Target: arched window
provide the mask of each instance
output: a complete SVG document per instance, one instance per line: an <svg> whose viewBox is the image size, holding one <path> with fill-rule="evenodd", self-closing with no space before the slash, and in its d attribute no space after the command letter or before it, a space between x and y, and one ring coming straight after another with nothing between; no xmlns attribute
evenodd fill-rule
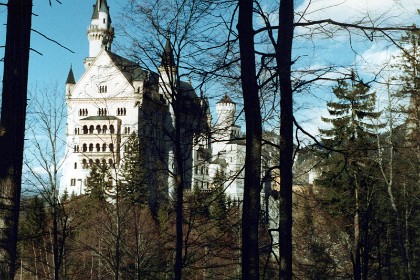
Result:
<svg viewBox="0 0 420 280"><path fill-rule="evenodd" d="M79 109L79 116L83 115L82 114L82 109Z"/></svg>
<svg viewBox="0 0 420 280"><path fill-rule="evenodd" d="M87 125L84 125L83 128L83 134L88 134L88 130Z"/></svg>
<svg viewBox="0 0 420 280"><path fill-rule="evenodd" d="M100 152L101 148L100 149L100 145L98 142L96 145L96 151L99 152Z"/></svg>
<svg viewBox="0 0 420 280"><path fill-rule="evenodd" d="M111 144L109 144L109 148L112 153L114 150L114 146L111 142Z"/></svg>
<svg viewBox="0 0 420 280"><path fill-rule="evenodd" d="M104 112L104 116L108 115L107 114L107 109L105 107Z"/></svg>
<svg viewBox="0 0 420 280"><path fill-rule="evenodd" d="M106 159L102 159L102 165L105 166L106 166Z"/></svg>
<svg viewBox="0 0 420 280"><path fill-rule="evenodd" d="M78 134L77 131L78 133L77 128L75 128L74 133L76 136Z"/></svg>
<svg viewBox="0 0 420 280"><path fill-rule="evenodd" d="M83 144L83 152L87 152L87 144Z"/></svg>
<svg viewBox="0 0 420 280"><path fill-rule="evenodd" d="M107 133L107 126L105 125L104 124L102 130L104 135L105 134Z"/></svg>
<svg viewBox="0 0 420 280"><path fill-rule="evenodd" d="M105 152L106 150L106 145L107 147L106 143L103 143L102 147L102 151Z"/></svg>
<svg viewBox="0 0 420 280"><path fill-rule="evenodd" d="M114 126L112 125L110 125L110 132L112 135L115 131Z"/></svg>
<svg viewBox="0 0 420 280"><path fill-rule="evenodd" d="M77 151L77 146L75 144L74 149L75 154Z"/></svg>
<svg viewBox="0 0 420 280"><path fill-rule="evenodd" d="M89 166L92 167L93 165L93 160L91 159L89 159Z"/></svg>
<svg viewBox="0 0 420 280"><path fill-rule="evenodd" d="M126 115L126 108L123 108L123 115Z"/></svg>
<svg viewBox="0 0 420 280"><path fill-rule="evenodd" d="M98 167L100 165L100 161L101 160L97 159L96 158L95 163Z"/></svg>
<svg viewBox="0 0 420 280"><path fill-rule="evenodd" d="M77 162L75 162L74 165L74 169L77 169Z"/></svg>
<svg viewBox="0 0 420 280"><path fill-rule="evenodd" d="M111 159L109 159L108 162L111 167L113 164L113 160Z"/></svg>
<svg viewBox="0 0 420 280"><path fill-rule="evenodd" d="M89 134L93 134L94 130L94 126L92 124L89 128Z"/></svg>
<svg viewBox="0 0 420 280"><path fill-rule="evenodd" d="M91 144L93 143L89 144L89 151L92 152L93 150L93 144Z"/></svg>
<svg viewBox="0 0 420 280"><path fill-rule="evenodd" d="M84 159L82 161L82 168L85 169L87 168L87 161L88 160Z"/></svg>
<svg viewBox="0 0 420 280"><path fill-rule="evenodd" d="M97 134L100 134L101 132L101 126L99 125L96 126Z"/></svg>
<svg viewBox="0 0 420 280"><path fill-rule="evenodd" d="M76 147L76 151L78 154L79 150L79 145L77 145Z"/></svg>
<svg viewBox="0 0 420 280"><path fill-rule="evenodd" d="M117 115L120 115L120 108L118 108L117 111Z"/></svg>

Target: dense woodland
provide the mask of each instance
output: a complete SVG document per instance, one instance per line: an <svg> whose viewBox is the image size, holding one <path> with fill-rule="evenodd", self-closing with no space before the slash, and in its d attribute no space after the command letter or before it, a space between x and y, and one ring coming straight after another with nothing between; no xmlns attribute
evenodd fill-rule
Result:
<svg viewBox="0 0 420 280"><path fill-rule="evenodd" d="M124 164L114 182L109 182L110 166L91 165L87 193L82 196L58 196L59 172L63 146L61 132L65 125L65 106L59 97L61 90L50 86L32 89L36 94L27 109L38 113L25 120L27 71L20 70L27 68L28 57L13 58L13 51L29 52L29 37L13 36L26 30L29 35L31 10L20 0L9 0L0 133L0 184L1 192L0 279L357 279L399 279L412 280L420 278L419 242L420 148L420 32L413 26L377 25L375 19L351 22L336 22L328 19L316 21L305 20L305 13L295 14L293 1L283 0L264 6L258 1L152 1L131 1L120 27L128 40L120 46L125 55L154 71L160 61L164 42L169 40L174 53L168 91L172 94L170 104L177 117L175 131L181 118L177 94L180 78L191 77L198 83L197 90L215 82L229 89L242 104L246 140L245 176L244 201L233 201L223 193L226 174L220 173L210 191L186 190L182 167L173 174L176 184L173 195L165 195L165 185L156 186L161 194L152 205L142 158L142 145L134 133L124 150ZM399 49L399 55L389 67L390 79L381 79L380 70L373 80L365 78L356 67L337 65L304 71L293 68L297 59L292 56L296 30L301 38L329 40L341 31L348 36L366 36L366 40L384 40ZM329 109L319 136L305 131L305 125L293 116L300 110L293 105L296 94L319 94L319 81L331 82L321 89L334 97L324 105ZM31 136L30 160L22 160L24 133ZM22 180L31 191L20 198L22 165L27 170ZM176 149L182 150L183 135L177 132L173 138ZM379 96L386 96L385 105L377 106ZM183 166L183 157L175 155L178 166ZM24 9L27 13L26 21L20 20ZM316 174L314 181L308 179L309 174ZM11 86L19 80L19 90Z"/></svg>

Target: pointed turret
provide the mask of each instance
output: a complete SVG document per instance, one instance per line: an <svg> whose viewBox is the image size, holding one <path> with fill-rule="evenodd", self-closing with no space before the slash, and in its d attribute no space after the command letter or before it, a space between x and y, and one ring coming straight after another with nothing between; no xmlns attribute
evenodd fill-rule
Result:
<svg viewBox="0 0 420 280"><path fill-rule="evenodd" d="M177 72L173 52L170 41L168 38L162 53L160 66L159 67L160 81L166 85L160 87L160 93L164 95L164 96L168 96L172 93L166 91L172 88L170 84L174 85L176 84Z"/></svg>
<svg viewBox="0 0 420 280"><path fill-rule="evenodd" d="M173 52L171 45L169 38L166 42L162 55L160 67L174 67L175 65L174 57Z"/></svg>
<svg viewBox="0 0 420 280"><path fill-rule="evenodd" d="M218 118L217 119L216 125L222 134L226 134L222 137L230 137L231 129L231 128L234 124L234 117L236 110L236 103L232 101L232 100L226 93L221 100L216 104L216 110Z"/></svg>
<svg viewBox="0 0 420 280"><path fill-rule="evenodd" d="M75 80L74 75L72 70L72 66L70 66L70 68L66 82L66 96L69 97L71 96L72 91L74 88L76 83Z"/></svg>
<svg viewBox="0 0 420 280"><path fill-rule="evenodd" d="M85 60L85 68L87 69L91 64L91 63L101 50L102 49L111 50L111 47L114 36L114 30L111 24L111 19L109 11L109 7L106 0L96 0L96 2L93 6L93 13L91 18L91 22L88 28L89 52L89 56Z"/></svg>

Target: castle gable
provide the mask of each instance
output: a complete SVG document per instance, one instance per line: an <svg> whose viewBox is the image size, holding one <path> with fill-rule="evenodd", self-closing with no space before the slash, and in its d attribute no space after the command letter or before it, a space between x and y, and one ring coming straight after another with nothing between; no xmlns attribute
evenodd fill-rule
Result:
<svg viewBox="0 0 420 280"><path fill-rule="evenodd" d="M136 64L130 61L103 49L95 59L92 64L85 72L72 91L71 99L112 98L128 98L133 97L134 91L133 82L139 83L143 83L145 76L144 71Z"/></svg>

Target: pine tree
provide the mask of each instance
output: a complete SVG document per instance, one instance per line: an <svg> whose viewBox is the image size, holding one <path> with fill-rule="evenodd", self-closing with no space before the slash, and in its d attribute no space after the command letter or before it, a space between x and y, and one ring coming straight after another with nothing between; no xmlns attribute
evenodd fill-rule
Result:
<svg viewBox="0 0 420 280"><path fill-rule="evenodd" d="M130 203L140 205L144 205L148 203L149 196L148 194L147 173L146 168L144 164L143 158L138 136L133 133L125 143L124 149L124 153L122 165L120 170L121 182L119 182L120 192L121 196L130 201Z"/></svg>
<svg viewBox="0 0 420 280"><path fill-rule="evenodd" d="M369 224L368 215L372 205L368 197L371 193L375 182L370 175L372 164L370 155L376 146L376 136L372 131L381 126L372 121L379 118L380 113L375 111L375 93L369 92L369 87L361 82L352 81L350 85L344 81L339 81L337 86L332 89L337 99L328 103L328 110L331 117L322 120L332 125L329 129L321 130L323 144L328 148L321 152L324 159L322 170L318 183L330 189L329 196L330 210L345 217L349 225L348 232L354 238L351 250L351 260L353 264L353 273L354 279L361 279L368 271L368 238L365 239ZM362 257L362 252L366 253Z"/></svg>
<svg viewBox="0 0 420 280"><path fill-rule="evenodd" d="M90 171L90 175L87 178L86 190L85 191L88 196L94 201L99 202L104 202L106 198L106 189L109 183L107 179L108 179L109 171L107 165L99 165L93 164Z"/></svg>

